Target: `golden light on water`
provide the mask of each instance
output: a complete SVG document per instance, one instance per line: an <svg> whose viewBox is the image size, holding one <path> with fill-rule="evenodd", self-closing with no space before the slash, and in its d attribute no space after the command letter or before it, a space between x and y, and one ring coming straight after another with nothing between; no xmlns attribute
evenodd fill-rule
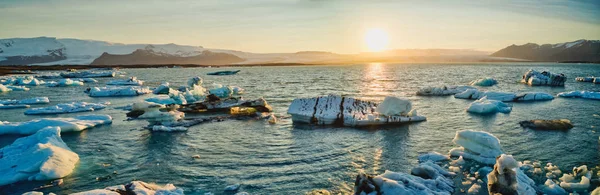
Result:
<svg viewBox="0 0 600 195"><path fill-rule="evenodd" d="M373 29L368 29L365 35L364 40L368 50L371 52L380 52L386 50L389 44L389 37L386 31L383 30L378 28L371 28Z"/></svg>

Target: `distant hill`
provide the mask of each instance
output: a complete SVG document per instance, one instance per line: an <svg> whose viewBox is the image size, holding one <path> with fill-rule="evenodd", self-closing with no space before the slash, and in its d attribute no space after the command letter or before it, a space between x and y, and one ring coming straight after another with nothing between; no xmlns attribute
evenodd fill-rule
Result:
<svg viewBox="0 0 600 195"><path fill-rule="evenodd" d="M553 44L546 44L540 45L533 43L529 43L522 45L511 45L490 55L494 57L499 57L516 58L537 61L567 62L567 61L590 62L600 62L600 40L577 40L577 41Z"/></svg>
<svg viewBox="0 0 600 195"><path fill-rule="evenodd" d="M190 56L185 56L155 51L151 46L144 49L139 49L129 54L119 55L104 53L99 57L93 61L90 65L134 65L145 64L149 65L160 64L193 64L216 65L234 64L245 60L233 54L223 53L218 53L205 50L198 54Z"/></svg>

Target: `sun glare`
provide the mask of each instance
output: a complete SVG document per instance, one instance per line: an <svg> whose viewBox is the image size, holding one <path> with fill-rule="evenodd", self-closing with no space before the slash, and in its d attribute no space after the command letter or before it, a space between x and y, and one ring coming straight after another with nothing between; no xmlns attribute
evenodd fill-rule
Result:
<svg viewBox="0 0 600 195"><path fill-rule="evenodd" d="M370 29L366 32L364 40L369 51L374 52L378 52L386 50L389 43L389 39L388 35L384 30L376 28L372 29Z"/></svg>

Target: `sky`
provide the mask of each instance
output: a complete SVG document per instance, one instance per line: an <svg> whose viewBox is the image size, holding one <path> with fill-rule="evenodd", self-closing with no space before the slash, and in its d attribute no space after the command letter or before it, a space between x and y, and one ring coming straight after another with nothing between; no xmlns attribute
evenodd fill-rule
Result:
<svg viewBox="0 0 600 195"><path fill-rule="evenodd" d="M440 48L451 49L470 49L494 51L512 44L565 42L581 39L600 39L600 0L571 1L567 0L515 0L499 1L437 0L421 1L403 0L228 0L101 0L0 0L0 38L31 37L42 36L99 40L120 43L146 43L151 44L170 43L254 52L274 53L304 51L327 51L341 53L356 53L369 51L368 34L374 30L386 32L386 49Z"/></svg>

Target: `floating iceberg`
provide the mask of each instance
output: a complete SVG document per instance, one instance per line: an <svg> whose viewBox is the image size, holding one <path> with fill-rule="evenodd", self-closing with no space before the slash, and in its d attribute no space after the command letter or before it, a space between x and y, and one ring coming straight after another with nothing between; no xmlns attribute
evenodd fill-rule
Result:
<svg viewBox="0 0 600 195"><path fill-rule="evenodd" d="M19 104L12 105L8 105L0 104L0 109L13 109L24 108L28 108L31 106L27 105L17 105Z"/></svg>
<svg viewBox="0 0 600 195"><path fill-rule="evenodd" d="M107 187L103 189L99 189L87 191L76 193L70 195L119 195L123 194L134 195L184 195L184 189L178 188L172 184L167 184L163 186L151 183L146 183L142 181L133 181L125 185L119 185L115 186Z"/></svg>
<svg viewBox="0 0 600 195"><path fill-rule="evenodd" d="M179 107L176 105L168 106L147 102L137 102L132 105L132 110L126 115L129 117L139 119L144 119L152 124L156 124L171 123L176 122L184 118L185 114L176 110Z"/></svg>
<svg viewBox="0 0 600 195"><path fill-rule="evenodd" d="M167 105L172 104L176 104L180 105L187 104L187 100L185 98L182 94L170 94L169 96L165 96L163 95L155 97L145 99L145 101L160 104Z"/></svg>
<svg viewBox="0 0 600 195"><path fill-rule="evenodd" d="M5 87L13 91L28 91L31 89L24 86L20 86L6 85Z"/></svg>
<svg viewBox="0 0 600 195"><path fill-rule="evenodd" d="M489 194L536 194L535 186L535 182L526 175L518 168L519 166L517 161L510 155L503 154L497 158L497 161L492 172L487 175L488 184L488 188Z"/></svg>
<svg viewBox="0 0 600 195"><path fill-rule="evenodd" d="M453 174L446 171L438 165L431 162L422 163L411 171L413 175L397 172L386 171L383 174L373 177L360 172L355 181L354 194L424 194L449 195L454 192L454 183L449 177L453 175Z"/></svg>
<svg viewBox="0 0 600 195"><path fill-rule="evenodd" d="M499 112L504 113L508 113L512 111L512 107L509 105L500 101L494 100L488 100L487 97L484 97L471 103L467 109L467 112L482 114L490 114Z"/></svg>
<svg viewBox="0 0 600 195"><path fill-rule="evenodd" d="M527 92L518 94L507 92L484 91L480 91L476 89L469 89L465 91L457 94L455 94L455 98L464 99L480 99L486 97L490 100L496 100L505 102L509 102L516 101L516 102L523 101L538 101L551 100L555 98L551 95L543 92Z"/></svg>
<svg viewBox="0 0 600 195"><path fill-rule="evenodd" d="M463 131L457 131L453 142L461 146L460 148L454 148L450 150L450 155L458 157L461 156L466 159L474 160L480 163L490 165L495 164L497 155L498 157L503 153L501 149L499 141L496 137L489 133L481 131L461 130Z"/></svg>
<svg viewBox="0 0 600 195"><path fill-rule="evenodd" d="M136 77L130 77L129 79L123 80L112 80L108 82L107 81L107 85L127 85L142 86L144 82L144 81L136 79L138 78Z"/></svg>
<svg viewBox="0 0 600 195"><path fill-rule="evenodd" d="M560 98L561 97L580 98L598 100L600 100L600 92L584 91L571 91L569 92L564 92L557 94Z"/></svg>
<svg viewBox="0 0 600 195"><path fill-rule="evenodd" d="M84 84L84 83L80 81L76 81L69 79L62 79L57 82L52 81L45 84L49 87L57 87L74 86L83 86Z"/></svg>
<svg viewBox="0 0 600 195"><path fill-rule="evenodd" d="M556 74L549 72L546 71L540 72L534 70L530 70L524 74L522 78L521 82L527 84L531 86L538 86L542 85L557 86L564 86L564 84L567 78L564 74Z"/></svg>
<svg viewBox="0 0 600 195"><path fill-rule="evenodd" d="M547 179L543 186L540 187L540 191L544 194L549 195L564 195L568 194L566 191L550 179Z"/></svg>
<svg viewBox="0 0 600 195"><path fill-rule="evenodd" d="M169 94L171 92L171 88L169 87L169 83L167 82L162 82L160 86L153 90L153 93L156 94Z"/></svg>
<svg viewBox="0 0 600 195"><path fill-rule="evenodd" d="M516 95L515 99L512 101L536 101L553 100L554 98L553 96L547 93L541 92L524 92L526 93L521 93Z"/></svg>
<svg viewBox="0 0 600 195"><path fill-rule="evenodd" d="M0 92L9 92L13 90L7 87L2 84L0 84Z"/></svg>
<svg viewBox="0 0 600 195"><path fill-rule="evenodd" d="M64 177L71 174L76 164L79 160L79 156L70 149L63 141L60 136L61 129L58 127L45 127L32 135L15 140L12 144L4 147L0 149L0 186L27 180L31 181L36 180L50 180Z"/></svg>
<svg viewBox="0 0 600 195"><path fill-rule="evenodd" d="M207 75L216 75L220 76L225 75L233 75L238 73L239 71L240 73L240 70L237 70L233 71L220 71L207 73Z"/></svg>
<svg viewBox="0 0 600 195"><path fill-rule="evenodd" d="M173 127L166 126L160 125L155 125L153 126L152 127L152 131L161 131L166 132L183 131L187 131L187 129L188 128L179 126Z"/></svg>
<svg viewBox="0 0 600 195"><path fill-rule="evenodd" d="M579 82L593 82L595 78L596 77L590 76L592 77L576 77L575 80Z"/></svg>
<svg viewBox="0 0 600 195"><path fill-rule="evenodd" d="M559 178L560 182L560 187L567 191L576 192L583 192L587 191L590 187L590 183L592 178L592 171L588 170L586 165L581 166L573 168L573 173L567 174L568 173L563 174L563 176Z"/></svg>
<svg viewBox="0 0 600 195"><path fill-rule="evenodd" d="M265 99L261 98L254 100L245 100L241 98L230 98L226 99L218 99L214 101L207 100L200 102L193 103L181 106L180 111L185 112L197 113L201 112L217 110L227 110L233 107L251 107L255 109L260 112L271 112L272 108Z"/></svg>
<svg viewBox="0 0 600 195"><path fill-rule="evenodd" d="M3 84L7 85L5 84L11 84L21 86L38 86L44 84L45 84L45 82L37 79L32 76L25 76L23 77L17 77L13 79L6 83Z"/></svg>
<svg viewBox="0 0 600 195"><path fill-rule="evenodd" d="M50 102L48 98L49 97L34 97L36 98L31 98L19 100L0 100L0 104L38 104L46 104Z"/></svg>
<svg viewBox="0 0 600 195"><path fill-rule="evenodd" d="M490 77L485 77L487 78L483 78L475 80L470 83L470 85L481 86L492 86L497 84L498 83L495 79Z"/></svg>
<svg viewBox="0 0 600 195"><path fill-rule="evenodd" d="M103 97L124 96L136 96L151 93L150 89L146 87L130 86L125 86L121 87L97 87L89 88L88 92L90 97Z"/></svg>
<svg viewBox="0 0 600 195"><path fill-rule="evenodd" d="M377 112L380 114L387 116L397 116L395 115L407 116L412 109L412 103L408 100L390 96L389 96L384 99L384 100L380 105L375 108L375 112Z"/></svg>
<svg viewBox="0 0 600 195"><path fill-rule="evenodd" d="M421 162L431 161L434 162L442 161L446 161L450 160L450 157L448 155L444 155L437 152L432 152L424 154L418 156L418 161Z"/></svg>
<svg viewBox="0 0 600 195"><path fill-rule="evenodd" d="M232 97L233 94L234 96L234 91L232 87L228 86L219 85L215 85L215 87L211 89L208 90L209 94L212 94L220 98L227 98Z"/></svg>
<svg viewBox="0 0 600 195"><path fill-rule="evenodd" d="M378 107L376 103L361 100L347 97L343 97L335 95L330 95L313 98L302 98L293 100L288 109L288 113L292 115L292 120L296 122L323 125L336 125L355 126L378 125L402 123L421 121L427 120L424 116L417 116L415 110L407 111L407 107L389 108L385 108L385 110L403 110L409 113L408 115L398 115L388 116L375 112ZM383 102L384 105L396 105L393 103L389 103ZM393 100L385 98L389 101Z"/></svg>
<svg viewBox="0 0 600 195"><path fill-rule="evenodd" d="M21 134L26 135L33 134L42 129L49 126L53 126L60 127L62 132L80 131L100 125L112 123L112 118L108 115L84 115L71 118L45 118L35 119L30 121L24 122L4 122L0 121L0 135L5 134Z"/></svg>
<svg viewBox="0 0 600 195"><path fill-rule="evenodd" d="M64 78L87 78L106 77L113 77L117 74L113 71L94 71L90 70L88 71L78 71L66 72L60 73L60 77L61 76Z"/></svg>
<svg viewBox="0 0 600 195"><path fill-rule="evenodd" d="M440 87L427 87L419 89L416 94L420 96L441 96L452 95L466 91L468 89L476 89L475 87L469 86L444 86Z"/></svg>
<svg viewBox="0 0 600 195"><path fill-rule="evenodd" d="M72 103L68 103L58 104L54 106L36 108L32 108L25 111L26 116L27 115L33 115L54 114L70 113L83 112L87 112L104 109L108 103L109 102L101 103L96 103L78 102L74 102Z"/></svg>
<svg viewBox="0 0 600 195"><path fill-rule="evenodd" d="M77 81L85 83L97 83L98 81L92 78L79 78L81 79L76 79Z"/></svg>
<svg viewBox="0 0 600 195"><path fill-rule="evenodd" d="M573 126L570 121L571 120L565 119L558 119L554 120L534 120L522 121L518 123L523 127L526 128L541 130L568 130L572 128L573 128Z"/></svg>

